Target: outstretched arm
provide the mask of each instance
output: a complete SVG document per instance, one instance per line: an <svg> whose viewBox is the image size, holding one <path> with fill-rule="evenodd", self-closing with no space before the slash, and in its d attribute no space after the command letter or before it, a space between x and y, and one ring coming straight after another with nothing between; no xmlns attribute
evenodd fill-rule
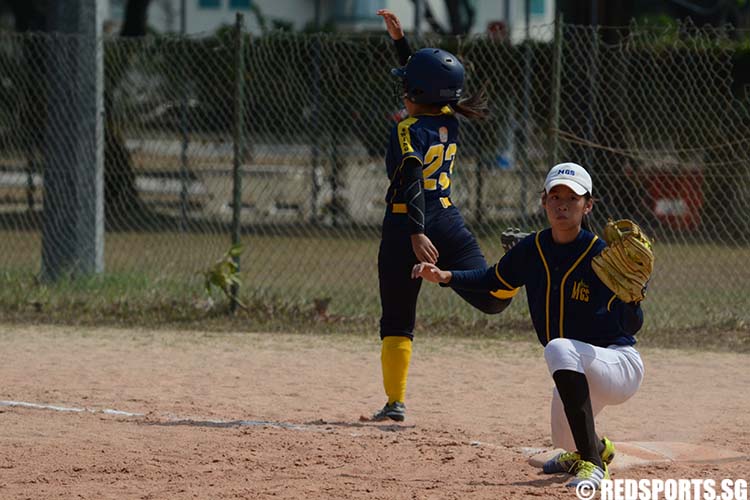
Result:
<svg viewBox="0 0 750 500"><path fill-rule="evenodd" d="M442 270L433 264L426 262L422 262L413 266L412 273L412 279L422 278L430 282L442 284L446 284L456 289L494 292L499 291L505 291L511 293L510 297L517 293L518 288L509 288L508 284L499 280L494 266L484 269L448 271Z"/></svg>
<svg viewBox="0 0 750 500"><path fill-rule="evenodd" d="M377 15L381 16L385 22L386 28L395 45L399 59L399 65L405 66L411 54L411 50L398 18L393 12L387 9L381 9L377 11Z"/></svg>

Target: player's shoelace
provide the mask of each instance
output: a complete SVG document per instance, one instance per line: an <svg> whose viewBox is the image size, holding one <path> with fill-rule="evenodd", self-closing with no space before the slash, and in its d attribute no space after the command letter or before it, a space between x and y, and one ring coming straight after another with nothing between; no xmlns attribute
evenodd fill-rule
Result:
<svg viewBox="0 0 750 500"><path fill-rule="evenodd" d="M560 452L558 455L543 464L543 471L548 474L565 472L569 473L573 473L573 468L576 462L582 458L580 456L576 451Z"/></svg>
<svg viewBox="0 0 750 500"><path fill-rule="evenodd" d="M582 460L578 452L564 452L558 457L557 462L570 473L574 473L575 466Z"/></svg>
<svg viewBox="0 0 750 500"><path fill-rule="evenodd" d="M581 459L580 454L576 451L560 452L557 456L556 456L543 464L543 471L548 474L565 472L571 474L575 474L574 467L576 462ZM615 448L613 443L608 438L603 437L601 441L604 447L601 453L601 460L607 465L611 463L615 456Z"/></svg>

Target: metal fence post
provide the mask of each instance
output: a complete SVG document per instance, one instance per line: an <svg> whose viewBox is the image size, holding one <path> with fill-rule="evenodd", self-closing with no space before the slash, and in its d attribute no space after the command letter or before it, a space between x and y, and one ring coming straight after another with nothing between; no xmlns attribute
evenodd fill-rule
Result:
<svg viewBox="0 0 750 500"><path fill-rule="evenodd" d="M590 144L598 142L596 120L597 122L597 112L600 78L598 74L599 70L599 36L598 15L596 7L596 2L592 2L591 26L590 41L590 67L588 73L588 103L586 111L586 139ZM593 167L596 163L596 157L598 152L590 145L585 148L585 158L587 168Z"/></svg>
<svg viewBox="0 0 750 500"><path fill-rule="evenodd" d="M240 219L242 207L242 171L244 160L244 73L244 34L243 30L244 18L243 14L238 12L236 16L235 31L235 63L234 114L233 189L233 212L231 229L232 245L240 245ZM239 286L233 283L231 290L232 299L230 309L234 314L237 310ZM240 255L234 257L239 271L240 261Z"/></svg>
<svg viewBox="0 0 750 500"><path fill-rule="evenodd" d="M474 194L475 196L474 212L475 216L475 221L478 227L481 227L484 222L483 209L482 211L483 188L483 171L485 168L484 164L485 160L481 155L475 165L475 174L476 178Z"/></svg>
<svg viewBox="0 0 750 500"><path fill-rule="evenodd" d="M188 228L188 191L189 179L188 151L190 141L188 125L188 111L189 85L190 79L186 77L181 79L180 90L180 103L179 124L181 139L180 166L180 230L184 233ZM189 44L187 36L186 21L186 9L185 0L182 0L181 5L180 37L179 49L180 59L183 71L189 72L188 67L189 61L188 54Z"/></svg>
<svg viewBox="0 0 750 500"><path fill-rule="evenodd" d="M321 37L320 33L315 33L313 40L313 68L312 111L310 132L311 150L311 210L310 221L314 224L318 222L318 203L321 189L320 180L320 125L321 101L322 97L321 92L320 58L321 46Z"/></svg>
<svg viewBox="0 0 750 500"><path fill-rule="evenodd" d="M528 215L527 211L529 183L529 178L531 171L528 152L530 122L531 95L531 78L532 64L531 60L532 54L530 31L530 0L525 0L525 24L524 59L522 120L520 125L519 158L520 190L521 220L524 227L528 227Z"/></svg>
<svg viewBox="0 0 750 500"><path fill-rule="evenodd" d="M553 61L552 76L551 101L549 123L548 162L548 167L551 167L559 162L559 119L560 115L561 79L562 45L563 16L558 8L555 13L554 30Z"/></svg>
<svg viewBox="0 0 750 500"><path fill-rule="evenodd" d="M44 161L44 202L42 230L42 279L55 281L68 275L78 277L102 272L104 267L104 197L103 60L100 15L96 0L79 0L55 4L50 10L51 28L64 34L51 39L46 49L50 71L48 77L49 92L47 100L48 116L46 131Z"/></svg>

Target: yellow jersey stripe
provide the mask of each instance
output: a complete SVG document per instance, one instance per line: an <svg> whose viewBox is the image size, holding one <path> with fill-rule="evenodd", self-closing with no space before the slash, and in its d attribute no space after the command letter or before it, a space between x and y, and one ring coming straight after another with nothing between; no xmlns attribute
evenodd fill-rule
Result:
<svg viewBox="0 0 750 500"><path fill-rule="evenodd" d="M392 203L392 213L399 214L404 214L408 213L408 208L406 203ZM448 197L443 197L439 199L443 208L447 208L453 205Z"/></svg>
<svg viewBox="0 0 750 500"><path fill-rule="evenodd" d="M417 118L409 117L398 124L397 130L398 134L398 138L401 150L402 155L414 152L414 150L411 144L409 127L413 124L417 122Z"/></svg>
<svg viewBox="0 0 750 500"><path fill-rule="evenodd" d="M598 239L598 235L594 237L586 249L578 258L562 278L560 288L560 307L559 328L560 338L564 338L564 332L563 328L564 322L564 307L565 287L565 283L568 277L583 259L593 246Z"/></svg>
<svg viewBox="0 0 750 500"><path fill-rule="evenodd" d="M613 294L612 298L608 301L607 306L607 310L610 311L611 311L611 306L616 297L617 297L616 294Z"/></svg>
<svg viewBox="0 0 750 500"><path fill-rule="evenodd" d="M546 337L548 343L550 340L550 315L549 311L550 303L550 296L551 280L549 268L540 245L539 239L541 231L536 233L535 240L536 245L538 252L540 256L545 269L547 281L546 294L546 315L545 319L546 329Z"/></svg>
<svg viewBox="0 0 750 500"><path fill-rule="evenodd" d="M495 274L499 281L503 284L509 289L511 290L516 288L511 285L505 280L504 280L500 274L498 269L499 265L499 261L495 266Z"/></svg>
<svg viewBox="0 0 750 500"><path fill-rule="evenodd" d="M500 289L490 292L490 296L491 295L499 299L507 299L511 298L517 294L520 288L516 288L512 290L506 290Z"/></svg>

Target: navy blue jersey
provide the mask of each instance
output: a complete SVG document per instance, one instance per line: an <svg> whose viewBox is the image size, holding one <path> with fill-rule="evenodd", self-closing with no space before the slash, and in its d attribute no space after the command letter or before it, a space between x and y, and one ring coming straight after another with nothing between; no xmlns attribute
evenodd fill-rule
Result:
<svg viewBox="0 0 750 500"><path fill-rule="evenodd" d="M601 347L612 345L635 345L634 335L640 328L643 316L639 305L627 304L619 300L614 293L601 282L592 269L591 260L606 247L606 243L591 232L582 229L573 243L557 244L553 242L551 228L532 234L515 245L494 267L480 271L455 271L449 286L470 289L496 289L513 290L526 285L528 304L532 321L540 341L544 346L553 338L570 338Z"/></svg>
<svg viewBox="0 0 750 500"><path fill-rule="evenodd" d="M391 182L385 200L390 204L405 204L402 167L406 158L416 158L423 166L425 207L428 212L438 208L444 208L450 193L452 172L458 145L458 121L451 109L447 106L441 109L441 113L433 115L425 114L406 118L392 128L385 161L388 175Z"/></svg>
<svg viewBox="0 0 750 500"><path fill-rule="evenodd" d="M389 336L404 336L412 339L416 316L416 306L422 280L411 279L411 270L417 262L411 239L414 229L405 195L407 184L414 185L414 181L419 179L419 168L421 164L425 208L424 233L439 251L438 264L453 269L486 269L487 263L474 236L466 227L460 212L450 201L451 176L457 150L458 121L449 107L444 107L439 114L409 117L398 124L392 131L386 157L386 163L390 184L386 199L388 205L383 221L382 235L378 257L378 271L382 312L380 323L380 334L382 338ZM499 295L490 292L453 289L459 296L474 307L488 314L500 313L510 301Z"/></svg>

